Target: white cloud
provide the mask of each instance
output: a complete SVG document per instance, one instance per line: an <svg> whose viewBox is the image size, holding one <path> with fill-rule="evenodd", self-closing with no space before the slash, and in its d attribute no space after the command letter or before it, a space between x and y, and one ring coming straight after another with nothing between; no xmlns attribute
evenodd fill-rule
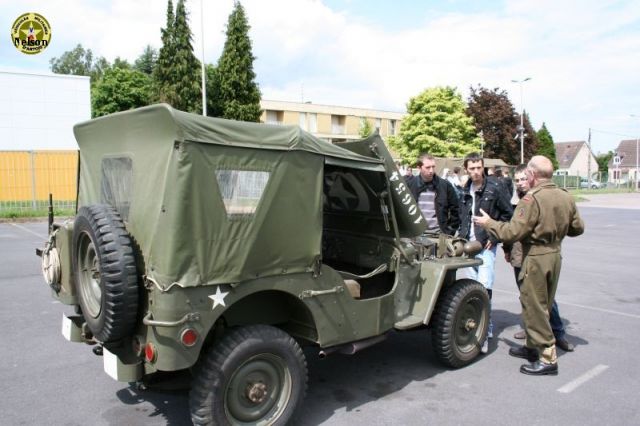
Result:
<svg viewBox="0 0 640 426"><path fill-rule="evenodd" d="M627 117L631 113L640 114L638 79L640 72L640 2L603 0L570 1L544 0L510 0L479 12L459 8L456 12L434 13L434 3L420 2L398 4L404 11L393 14L396 20L404 13L411 26L375 24L367 16L367 10L351 9L348 2L338 11L317 0L243 0L251 28L255 66L263 96L269 99L300 100L302 95L313 102L397 110L403 110L408 99L428 87L436 85L456 85L466 96L469 85L503 88L508 91L516 108L520 108L519 86L510 80L533 77L524 87L524 103L536 128L545 122L556 140L585 139L589 126L626 134L640 133L640 121ZM126 1L26 0L19 3L1 2L2 24L7 29L12 20L26 10L40 11L48 18L53 27L52 44L47 55L56 56L80 43L112 61L116 55L133 61L147 44L160 46L160 27L165 25L166 0ZM222 51L226 21L233 6L233 0L204 1L205 60L214 63ZM201 53L200 0L188 0L196 56ZM612 149L621 137L599 133L596 139L595 150ZM0 43L0 66L18 65L15 53ZM48 59L44 56L32 61L46 67Z"/></svg>

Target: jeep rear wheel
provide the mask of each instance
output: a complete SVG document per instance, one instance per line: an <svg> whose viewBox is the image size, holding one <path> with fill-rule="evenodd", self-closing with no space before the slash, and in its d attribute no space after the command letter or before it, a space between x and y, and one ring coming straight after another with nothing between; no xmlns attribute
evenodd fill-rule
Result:
<svg viewBox="0 0 640 426"><path fill-rule="evenodd" d="M432 333L433 346L437 357L444 365L451 367L458 368L471 363L479 353L487 332L489 316L489 300L487 292L481 284L473 280L464 279L457 281L441 295L434 313Z"/></svg>
<svg viewBox="0 0 640 426"><path fill-rule="evenodd" d="M286 425L302 401L306 392L307 372L306 362L300 347L288 334L274 327L263 325L252 325L231 330L201 358L195 372L190 395L190 407L192 422L196 425Z"/></svg>
<svg viewBox="0 0 640 426"><path fill-rule="evenodd" d="M131 334L136 323L138 303L138 281L131 240L117 212L112 207L105 205L93 205L80 208L75 219L73 237L73 263L76 291L83 316L89 328L97 340L105 343L119 340Z"/></svg>

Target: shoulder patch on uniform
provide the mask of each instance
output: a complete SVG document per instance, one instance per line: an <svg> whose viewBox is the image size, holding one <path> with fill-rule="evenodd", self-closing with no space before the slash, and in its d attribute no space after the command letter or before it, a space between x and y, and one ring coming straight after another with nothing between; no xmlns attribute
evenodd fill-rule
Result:
<svg viewBox="0 0 640 426"><path fill-rule="evenodd" d="M518 216L521 218L524 217L525 211L524 207L521 207L518 212Z"/></svg>

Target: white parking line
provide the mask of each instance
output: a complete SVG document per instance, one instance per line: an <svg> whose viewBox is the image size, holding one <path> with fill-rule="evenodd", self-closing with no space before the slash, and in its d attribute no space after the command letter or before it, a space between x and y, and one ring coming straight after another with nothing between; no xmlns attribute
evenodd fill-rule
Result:
<svg viewBox="0 0 640 426"><path fill-rule="evenodd" d="M13 223L11 223L9 224L13 226L19 228L40 238L46 240L47 238L47 237L37 233L27 228L20 225Z"/></svg>
<svg viewBox="0 0 640 426"><path fill-rule="evenodd" d="M595 367L572 381L557 389L558 392L563 393L570 393L578 387L602 373L610 367L600 364Z"/></svg>
<svg viewBox="0 0 640 426"><path fill-rule="evenodd" d="M628 317L636 319L640 319L640 315L611 310L583 305L560 301L560 300L556 299L556 303L557 302L562 305L566 305L585 309L595 311L611 314ZM520 294L511 291L507 291L495 289L493 289L493 292L499 292L518 296Z"/></svg>

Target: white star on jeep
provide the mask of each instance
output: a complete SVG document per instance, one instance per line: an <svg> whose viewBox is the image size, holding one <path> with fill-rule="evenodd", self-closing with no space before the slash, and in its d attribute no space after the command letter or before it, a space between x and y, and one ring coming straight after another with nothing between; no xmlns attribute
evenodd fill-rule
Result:
<svg viewBox="0 0 640 426"><path fill-rule="evenodd" d="M228 294L228 292L221 292L220 290L220 286L218 286L215 294L208 296L213 302L212 310L214 310L218 304L219 305L226 306L224 300L224 299Z"/></svg>

